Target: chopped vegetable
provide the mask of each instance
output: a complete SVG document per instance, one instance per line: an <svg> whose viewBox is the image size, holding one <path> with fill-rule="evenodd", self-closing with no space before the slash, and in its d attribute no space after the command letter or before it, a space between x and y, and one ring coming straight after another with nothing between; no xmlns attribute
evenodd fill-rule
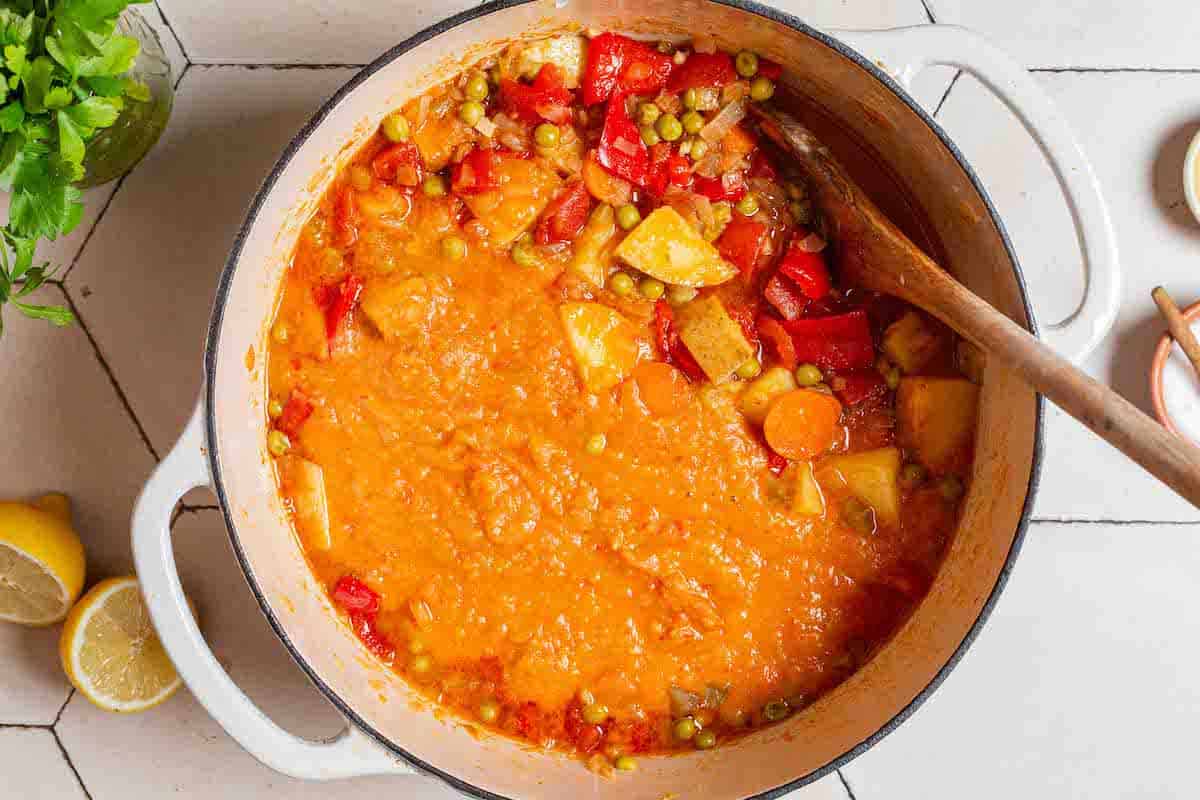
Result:
<svg viewBox="0 0 1200 800"><path fill-rule="evenodd" d="M632 186L630 182L609 172L599 163L597 154L594 150L589 152L583 163L582 170L582 176L587 189L596 200L614 207L620 207L629 204L632 197Z"/></svg>
<svg viewBox="0 0 1200 800"><path fill-rule="evenodd" d="M605 119L597 152L597 159L602 166L616 176L637 185L644 185L649 167L649 152L638 128L627 112L623 97L617 97L608 103Z"/></svg>
<svg viewBox="0 0 1200 800"><path fill-rule="evenodd" d="M665 292L665 286L662 281L649 277L645 277L639 282L638 287L640 294L645 298L649 300L657 300L663 296Z"/></svg>
<svg viewBox="0 0 1200 800"><path fill-rule="evenodd" d="M743 276L750 277L766 264L770 256L770 229L765 223L754 221L745 216L739 215L733 218L725 228L716 245L721 257L738 267Z"/></svg>
<svg viewBox="0 0 1200 800"><path fill-rule="evenodd" d="M737 75L732 58L728 53L722 52L707 53L693 52L686 61L672 72L667 83L667 90L675 95L689 89L720 88L737 80Z"/></svg>
<svg viewBox="0 0 1200 800"><path fill-rule="evenodd" d="M689 380L696 382L704 379L704 373L692 355L680 339L671 306L664 300L660 300L655 304L654 323L655 339L660 358L665 362L676 366Z"/></svg>
<svg viewBox="0 0 1200 800"><path fill-rule="evenodd" d="M545 64L552 64L559 68L565 88L574 89L579 87L583 76L588 54L588 43L584 37L577 35L559 35L523 44L518 55L517 68L519 76L529 79L534 79Z"/></svg>
<svg viewBox="0 0 1200 800"><path fill-rule="evenodd" d="M837 432L842 406L833 396L808 389L798 389L782 395L772 402L763 425L763 432L769 446L777 453L792 460L808 460L824 453L832 446Z"/></svg>
<svg viewBox="0 0 1200 800"><path fill-rule="evenodd" d="M589 391L599 393L615 386L627 377L633 369L638 359L637 329L617 312L598 303L565 303L560 308L560 313L570 346L581 378Z"/></svg>
<svg viewBox="0 0 1200 800"><path fill-rule="evenodd" d="M799 318L804 312L810 301L794 283L776 272L768 280L763 289L763 298L786 320L793 320Z"/></svg>
<svg viewBox="0 0 1200 800"><path fill-rule="evenodd" d="M748 217L752 217L759 211L759 205L757 199L753 194L747 193L733 205L735 209L739 214Z"/></svg>
<svg viewBox="0 0 1200 800"><path fill-rule="evenodd" d="M452 170L451 187L457 195L471 195L497 188L498 184L497 168L501 161L501 155L493 149L474 148ZM438 187L435 183L431 188L436 192ZM444 191L444 181L442 187Z"/></svg>
<svg viewBox="0 0 1200 800"><path fill-rule="evenodd" d="M910 375L920 372L941 353L945 350L946 340L932 322L916 311L908 311L901 318L887 327L882 338L881 349L903 372Z"/></svg>
<svg viewBox="0 0 1200 800"><path fill-rule="evenodd" d="M570 268L598 287L604 287L611 262L611 246L616 234L616 215L611 205L600 205L593 210L586 224L576 240ZM616 280L614 275L613 287L615 292Z"/></svg>
<svg viewBox="0 0 1200 800"><path fill-rule="evenodd" d="M468 253L468 246L465 240L458 236L447 236L441 242L441 252L444 258L453 261L459 261L465 258Z"/></svg>
<svg viewBox="0 0 1200 800"><path fill-rule="evenodd" d="M769 345L782 367L789 371L796 368L798 361L794 343L792 337L778 320L767 316L759 316L755 322L760 338Z"/></svg>
<svg viewBox="0 0 1200 800"><path fill-rule="evenodd" d="M764 102L772 97L775 91L775 86L773 81L761 75L751 82L750 89L750 95L751 99L757 102Z"/></svg>
<svg viewBox="0 0 1200 800"><path fill-rule="evenodd" d="M808 252L799 245L797 240L793 239L779 264L778 272L792 281L805 297L811 300L820 300L828 295L832 287L829 271L820 252Z"/></svg>
<svg viewBox="0 0 1200 800"><path fill-rule="evenodd" d="M312 414L314 410L313 404L301 390L294 389L290 392L287 402L283 407L276 423L277 428L290 437L296 437L299 433L300 429Z"/></svg>
<svg viewBox="0 0 1200 800"><path fill-rule="evenodd" d="M671 207L663 206L654 210L621 242L616 251L617 256L637 269L667 283L689 286L708 286L723 283L736 275L736 269L722 258L715 247L708 242Z"/></svg>
<svg viewBox="0 0 1200 800"><path fill-rule="evenodd" d="M399 112L395 112L385 117L381 124L381 129L384 135L389 141L396 142L403 142L408 140L410 136L410 126L408 120Z"/></svg>
<svg viewBox="0 0 1200 800"><path fill-rule="evenodd" d="M560 183L557 174L534 159L506 157L492 164L492 171L497 187L479 193L465 195L464 200L481 225L487 230L492 244L501 247L509 245L533 225L551 201Z"/></svg>
<svg viewBox="0 0 1200 800"><path fill-rule="evenodd" d="M587 221L591 203L589 194L581 179L577 180L561 189L547 208L536 229L535 238L538 244L547 244L573 241L582 231Z"/></svg>
<svg viewBox="0 0 1200 800"><path fill-rule="evenodd" d="M868 368L873 365L875 355L869 320L865 312L860 309L840 314L783 321L782 325L791 335L797 358L803 362L811 362L823 369L844 370Z"/></svg>
<svg viewBox="0 0 1200 800"><path fill-rule="evenodd" d="M450 104L446 104L445 108L436 113L431 113L415 128L411 138L418 148L424 167L431 172L440 171L448 164L456 150L462 145L475 139L475 133L459 119L456 108Z"/></svg>
<svg viewBox="0 0 1200 800"><path fill-rule="evenodd" d="M283 494L290 499L296 528L308 545L320 550L327 550L332 546L330 522L323 471L320 466L302 457L289 455L278 460L281 487Z"/></svg>
<svg viewBox="0 0 1200 800"><path fill-rule="evenodd" d="M893 446L869 451L828 457L821 465L821 471L835 476L856 497L871 508L883 523L893 527L899 525L900 503L899 476L901 457L899 450Z"/></svg>
<svg viewBox="0 0 1200 800"><path fill-rule="evenodd" d="M348 613L374 615L380 610L380 596L362 581L354 576L346 575L338 580L332 593L332 598L337 605Z"/></svg>
<svg viewBox="0 0 1200 800"><path fill-rule="evenodd" d="M796 484L792 507L793 512L809 516L822 516L825 512L825 501L819 485L816 480L811 462L802 462L797 464L796 471Z"/></svg>
<svg viewBox="0 0 1200 800"><path fill-rule="evenodd" d="M560 125L570 123L572 115L570 106L573 98L569 90L565 88L563 71L556 65L549 63L542 66L533 82L529 84L510 79L501 79L500 84L501 103L505 109L525 121L535 123L543 120Z"/></svg>
<svg viewBox="0 0 1200 800"><path fill-rule="evenodd" d="M713 201L737 201L747 194L748 188L744 173L740 170L730 170L717 177L709 178L701 176L696 177L693 190Z"/></svg>
<svg viewBox="0 0 1200 800"><path fill-rule="evenodd" d="M791 371L782 367L773 367L768 369L759 377L749 384L739 399L739 407L745 417L755 424L762 425L766 419L771 404L776 398L796 389L796 383Z"/></svg>
<svg viewBox="0 0 1200 800"><path fill-rule="evenodd" d="M321 304L325 310L326 332L328 339L333 340L344 326L358 302L363 289L363 281L356 275L349 275L335 287L326 287Z"/></svg>
<svg viewBox="0 0 1200 800"><path fill-rule="evenodd" d="M935 474L953 473L962 474L970 467L977 419L979 387L967 380L955 378L905 377L900 382L896 397L897 435L900 445L913 451L924 465Z"/></svg>
<svg viewBox="0 0 1200 800"><path fill-rule="evenodd" d="M730 141L726 140L727 136L739 130L738 124L746 117L746 105L744 100L735 100L727 105L702 128L699 134L702 139L714 145L724 140L723 145L726 152L730 152Z"/></svg>
<svg viewBox="0 0 1200 800"><path fill-rule="evenodd" d="M363 294L362 309L365 316L386 341L412 341L420 335L432 302L430 282L419 275L404 278L381 281L373 281Z"/></svg>
<svg viewBox="0 0 1200 800"><path fill-rule="evenodd" d="M337 244L345 249L351 247L358 241L360 217L356 203L354 190L349 186L345 186L335 195L333 214L333 223Z"/></svg>
<svg viewBox="0 0 1200 800"><path fill-rule="evenodd" d="M643 43L617 34L605 32L592 39L589 46L586 70L582 82L584 104L590 106L608 100L615 95L655 93L664 86L674 67L673 59Z"/></svg>
<svg viewBox="0 0 1200 800"><path fill-rule="evenodd" d="M267 441L268 449L271 454L277 456L283 456L291 449L291 443L289 437L281 431L273 430L268 433Z"/></svg>
<svg viewBox="0 0 1200 800"><path fill-rule="evenodd" d="M427 177L422 183L422 192L429 197L439 197L446 195L446 186L444 178L442 176L434 174Z"/></svg>
<svg viewBox="0 0 1200 800"><path fill-rule="evenodd" d="M881 375L876 370L862 370L840 375L833 380L832 387L835 394L845 406L853 406L861 404L873 398L879 397L886 393L888 387Z"/></svg>
<svg viewBox="0 0 1200 800"><path fill-rule="evenodd" d="M421 183L422 169L420 153L416 145L410 141L396 143L380 152L371 162L371 168L375 177L382 181L407 186L415 186Z"/></svg>
<svg viewBox="0 0 1200 800"><path fill-rule="evenodd" d="M679 337L712 382L718 384L726 382L740 366L755 355L755 348L747 339L740 324L730 316L721 300L715 295L709 295L683 306L678 313Z"/></svg>
<svg viewBox="0 0 1200 800"><path fill-rule="evenodd" d="M659 417L671 417L683 412L687 408L690 397L687 380L679 370L669 364L658 361L643 361L634 368L632 375L641 402L652 415Z"/></svg>

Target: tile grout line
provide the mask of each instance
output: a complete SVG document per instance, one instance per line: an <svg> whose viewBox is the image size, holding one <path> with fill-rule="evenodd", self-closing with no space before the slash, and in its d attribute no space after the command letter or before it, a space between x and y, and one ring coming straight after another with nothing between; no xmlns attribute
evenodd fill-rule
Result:
<svg viewBox="0 0 1200 800"><path fill-rule="evenodd" d="M922 5L930 23L937 24L938 22L931 5L931 0L921 0Z"/></svg>
<svg viewBox="0 0 1200 800"><path fill-rule="evenodd" d="M1029 522L1037 524L1084 525L1098 525L1131 526L1135 525L1150 526L1172 526L1179 527L1196 526L1200 527L1200 520L1193 521L1181 520L1122 519L1093 519L1071 518L1051 518L1031 517Z"/></svg>
<svg viewBox="0 0 1200 800"><path fill-rule="evenodd" d="M158 0L154 0L154 4L157 11L162 22L172 36L185 60L185 70L192 62L187 50L183 43L181 38L170 21Z"/></svg>
<svg viewBox="0 0 1200 800"><path fill-rule="evenodd" d="M109 364L103 354L96 339L88 327L70 293L65 285L59 284L61 290L77 320L80 327L84 332L92 346L95 355L135 427L144 444L156 462L161 460L148 435L134 411L126 394L118 382Z"/></svg>
<svg viewBox="0 0 1200 800"><path fill-rule="evenodd" d="M959 69L955 74L951 80L933 112L932 116L937 119L939 114L947 100L952 90L957 82L963 75L963 70Z"/></svg>
<svg viewBox="0 0 1200 800"><path fill-rule="evenodd" d="M278 71L299 70L318 71L322 70L361 69L367 66L367 63L342 63L338 62L316 63L292 62L222 62L214 61L202 62L192 62L190 66L205 68L241 68L249 70L274 70Z"/></svg>
<svg viewBox="0 0 1200 800"><path fill-rule="evenodd" d="M83 781L57 731L52 727L50 731L63 757L74 776L79 786L87 800L92 800L92 796Z"/></svg>
<svg viewBox="0 0 1200 800"><path fill-rule="evenodd" d="M845 791L849 797L849 800L857 800L857 799L846 777L840 768L836 770L837 777L838 776Z"/></svg>
<svg viewBox="0 0 1200 800"><path fill-rule="evenodd" d="M1128 73L1135 74L1139 73L1156 74L1200 74L1200 68L1190 67L1089 67L1067 66L1043 66L1027 68L1030 73L1071 73L1124 74Z"/></svg>
<svg viewBox="0 0 1200 800"><path fill-rule="evenodd" d="M56 726L59 722L69 704L73 698L76 692L73 686L59 709L51 726L52 727Z"/></svg>

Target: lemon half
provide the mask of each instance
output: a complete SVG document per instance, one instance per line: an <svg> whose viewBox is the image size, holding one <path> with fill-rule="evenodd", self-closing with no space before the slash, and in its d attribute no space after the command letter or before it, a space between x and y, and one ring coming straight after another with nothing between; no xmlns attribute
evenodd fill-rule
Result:
<svg viewBox="0 0 1200 800"><path fill-rule="evenodd" d="M32 505L13 502L0 503L0 619L32 626L50 625L63 620L82 589L85 573L84 549L71 524L69 502L64 495L47 495Z"/></svg>

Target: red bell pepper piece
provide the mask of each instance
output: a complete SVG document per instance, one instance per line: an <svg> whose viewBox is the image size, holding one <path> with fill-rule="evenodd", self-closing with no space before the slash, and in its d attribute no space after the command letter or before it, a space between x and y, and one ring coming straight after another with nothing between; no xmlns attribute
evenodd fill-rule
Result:
<svg viewBox="0 0 1200 800"><path fill-rule="evenodd" d="M452 168L451 183L452 192L462 195L478 194L498 187L498 179L495 173L495 169L499 162L500 156L495 150L476 148L468 153L466 157Z"/></svg>
<svg viewBox="0 0 1200 800"><path fill-rule="evenodd" d="M377 593L359 579L350 575L345 575L339 579L334 588L333 599L338 606L349 613L373 616L378 613L380 606L380 599Z"/></svg>
<svg viewBox="0 0 1200 800"><path fill-rule="evenodd" d="M791 279L803 294L811 300L819 300L828 295L832 287L830 276L824 258L820 252L808 252L798 247L798 239L794 238L778 266L779 273Z"/></svg>
<svg viewBox="0 0 1200 800"><path fill-rule="evenodd" d="M755 322L760 338L769 345L774 352L781 366L790 370L795 369L799 363L791 335L778 320L768 316L760 315Z"/></svg>
<svg viewBox="0 0 1200 800"><path fill-rule="evenodd" d="M783 327L791 334L796 356L801 362L811 362L823 369L843 370L864 369L872 366L875 358L874 346L868 316L864 311L857 309L843 314L821 317L808 317L782 322Z"/></svg>
<svg viewBox="0 0 1200 800"><path fill-rule="evenodd" d="M422 180L422 167L420 153L414 142L407 141L393 144L376 155L371 164L372 171L376 178L384 182L395 183L405 186L417 186Z"/></svg>
<svg viewBox="0 0 1200 800"><path fill-rule="evenodd" d="M773 81L777 80L781 77L783 69L781 65L770 60L760 57L758 63L758 75L765 77Z"/></svg>
<svg viewBox="0 0 1200 800"><path fill-rule="evenodd" d="M293 389L290 393L282 413L276 423L276 427L290 437L294 437L313 412L314 407L311 401L298 389Z"/></svg>
<svg viewBox="0 0 1200 800"><path fill-rule="evenodd" d="M871 369L849 373L835 377L832 382L834 393L845 406L853 406L858 405L870 399L881 396L887 392L887 384L876 370Z"/></svg>
<svg viewBox="0 0 1200 800"><path fill-rule="evenodd" d="M597 153L598 162L607 170L617 176L640 186L646 185L650 161L648 148L642 139L638 128L626 110L624 96L617 94L609 101Z"/></svg>
<svg viewBox="0 0 1200 800"><path fill-rule="evenodd" d="M763 265L768 255L769 228L766 224L754 221L740 214L735 214L716 243L718 250L723 258L737 266L744 276L750 277Z"/></svg>
<svg viewBox="0 0 1200 800"><path fill-rule="evenodd" d="M528 122L538 122L544 120L561 125L571 121L572 94L565 87L564 75L560 67L547 63L542 66L531 85L507 78L500 81L500 92L502 104L520 118Z"/></svg>
<svg viewBox="0 0 1200 800"><path fill-rule="evenodd" d="M718 88L738 80L732 57L727 53L719 51L711 54L693 53L682 64L673 70L667 83L667 91L678 94L690 88Z"/></svg>
<svg viewBox="0 0 1200 800"><path fill-rule="evenodd" d="M748 189L744 173L739 170L731 170L718 177L707 178L709 177L696 176L694 184L694 191L715 202L722 201L736 201L740 199L747 193Z"/></svg>
<svg viewBox="0 0 1200 800"><path fill-rule="evenodd" d="M363 289L363 280L356 275L349 275L339 284L335 287L326 287L323 298L325 311L326 332L329 340L333 340L339 332L356 305Z"/></svg>
<svg viewBox="0 0 1200 800"><path fill-rule="evenodd" d="M810 301L787 279L776 272L767 282L763 290L763 298L786 320L793 320L799 318L804 312Z"/></svg>
<svg viewBox="0 0 1200 800"><path fill-rule="evenodd" d="M359 212L354 197L354 190L349 186L344 186L337 194L334 201L333 218L337 244L344 248L352 247L358 239Z"/></svg>
<svg viewBox="0 0 1200 800"><path fill-rule="evenodd" d="M685 156L674 153L667 157L665 166L669 184L677 187L686 189L691 186L693 178L691 164Z"/></svg>
<svg viewBox="0 0 1200 800"><path fill-rule="evenodd" d="M672 308L665 300L660 300L655 303L654 316L654 324L655 340L661 357L663 361L676 367L692 382L698 382L705 379L705 374L681 340L675 327Z"/></svg>
<svg viewBox="0 0 1200 800"><path fill-rule="evenodd" d="M727 308L728 315L739 324L747 340L757 349L760 343L759 334L756 325L757 309L756 305L735 305Z"/></svg>
<svg viewBox="0 0 1200 800"><path fill-rule="evenodd" d="M649 147L649 162L644 187L653 198L662 198L670 181L670 175L668 171L668 163L672 155L672 144L665 142L661 142Z"/></svg>
<svg viewBox="0 0 1200 800"><path fill-rule="evenodd" d="M392 659L395 654L395 648L391 643L377 628L375 615L371 614L351 613L350 618L351 624L359 639L378 657L386 661Z"/></svg>
<svg viewBox="0 0 1200 800"><path fill-rule="evenodd" d="M674 66L672 57L658 52L644 43L613 33L604 33L590 40L588 51L588 61L582 83L584 105L590 106L608 100L614 92L621 93L646 94L656 92L664 86Z"/></svg>
<svg viewBox="0 0 1200 800"><path fill-rule="evenodd" d="M565 187L552 201L539 222L535 232L535 239L538 244L546 244L573 241L584 228L591 205L590 196L583 182L579 180Z"/></svg>
<svg viewBox="0 0 1200 800"><path fill-rule="evenodd" d="M787 467L789 463L788 459L772 450L768 447L766 448L768 467L771 473L778 477Z"/></svg>

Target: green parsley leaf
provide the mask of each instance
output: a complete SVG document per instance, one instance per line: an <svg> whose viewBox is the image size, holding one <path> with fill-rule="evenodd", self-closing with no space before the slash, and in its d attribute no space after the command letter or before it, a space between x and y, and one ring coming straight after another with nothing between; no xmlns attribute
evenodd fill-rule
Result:
<svg viewBox="0 0 1200 800"><path fill-rule="evenodd" d="M145 103L150 101L152 97L150 88L146 83L132 78L126 78L124 81L124 95L137 102Z"/></svg>
<svg viewBox="0 0 1200 800"><path fill-rule="evenodd" d="M135 38L123 36L114 36L105 42L99 55L79 59L76 74L80 76L117 76L131 69L140 51L140 44Z"/></svg>
<svg viewBox="0 0 1200 800"><path fill-rule="evenodd" d="M21 82L24 88L24 107L27 112L33 114L40 114L46 111L45 99L49 91L55 68L54 61L46 56L39 56L27 65L26 69L21 75Z"/></svg>
<svg viewBox="0 0 1200 800"><path fill-rule="evenodd" d="M91 97L65 109L64 113L68 115L74 123L82 127L93 128L106 128L115 123L125 105L120 98L96 97Z"/></svg>
<svg viewBox="0 0 1200 800"><path fill-rule="evenodd" d="M25 120L25 112L23 107L19 101L12 101L0 109L0 132L7 133L11 133L19 129Z"/></svg>
<svg viewBox="0 0 1200 800"><path fill-rule="evenodd" d="M54 86L48 92L45 99L45 104L48 109L53 110L62 109L74 102L75 98L73 93L66 86Z"/></svg>
<svg viewBox="0 0 1200 800"><path fill-rule="evenodd" d="M119 97L126 92L126 80L118 78L106 76L91 76L83 80L87 87L97 95L104 97Z"/></svg>
<svg viewBox="0 0 1200 800"><path fill-rule="evenodd" d="M33 305L14 300L13 304L27 317L47 321L58 327L64 327L72 324L75 318L71 311L61 306Z"/></svg>
<svg viewBox="0 0 1200 800"><path fill-rule="evenodd" d="M59 150L61 158L65 161L72 164L82 164L85 153L85 146L83 136L69 114L65 111L58 111L57 116L59 139Z"/></svg>

